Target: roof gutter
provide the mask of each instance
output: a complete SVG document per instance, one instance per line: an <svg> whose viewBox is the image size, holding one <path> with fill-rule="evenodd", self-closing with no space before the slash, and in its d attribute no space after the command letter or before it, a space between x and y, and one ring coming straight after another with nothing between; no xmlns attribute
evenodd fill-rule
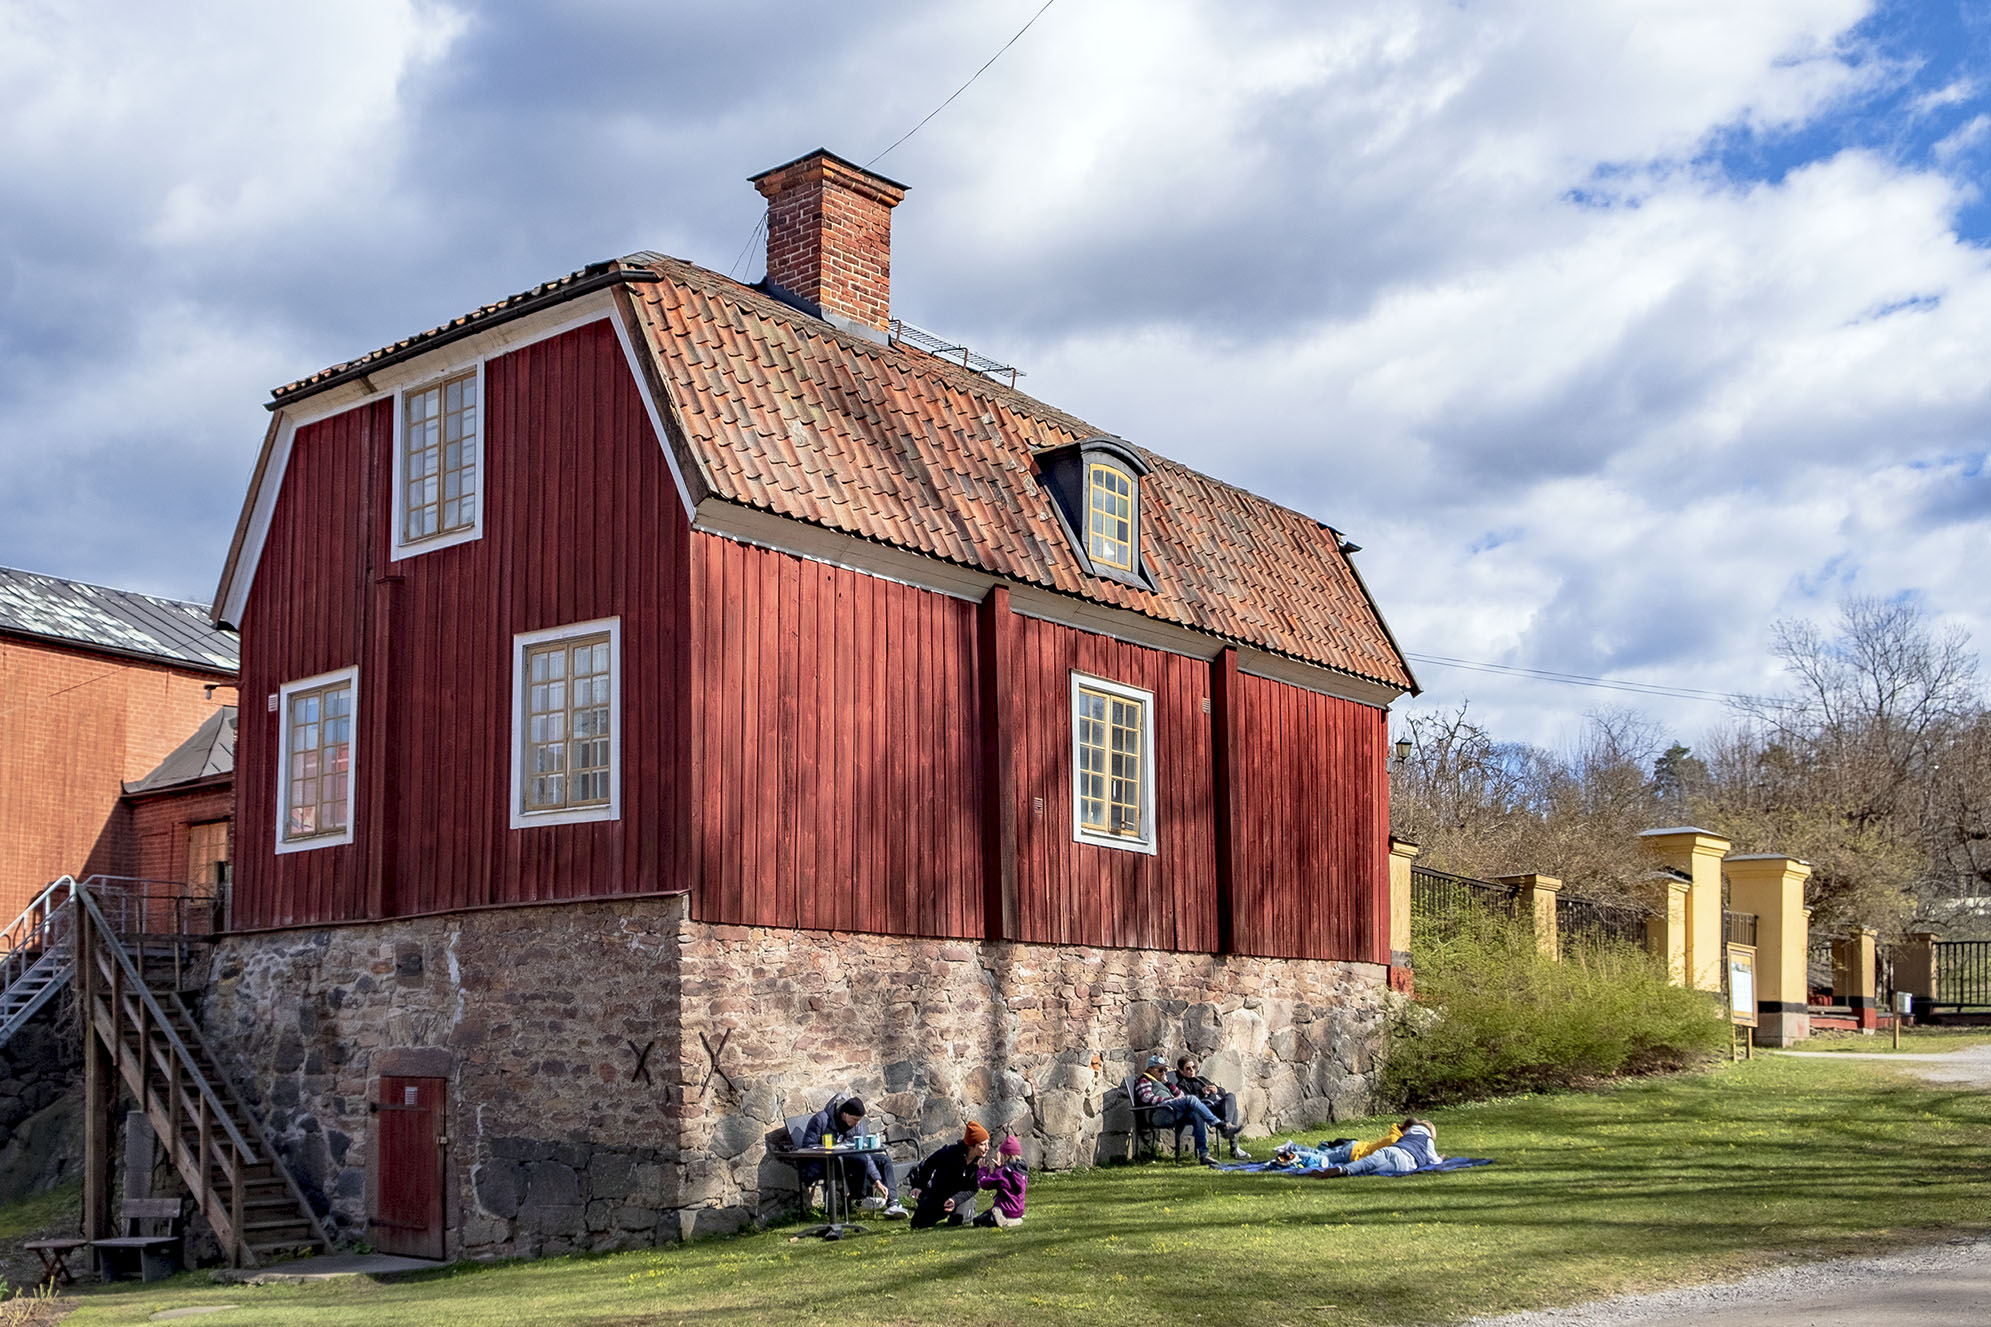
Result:
<svg viewBox="0 0 1991 1327"><path fill-rule="evenodd" d="M297 402L392 365L408 360L532 313L613 285L665 281L663 274L653 270L617 267L575 281L483 317L470 316L434 335L419 337L393 350L352 365L317 382L274 397L264 407L273 413Z"/></svg>

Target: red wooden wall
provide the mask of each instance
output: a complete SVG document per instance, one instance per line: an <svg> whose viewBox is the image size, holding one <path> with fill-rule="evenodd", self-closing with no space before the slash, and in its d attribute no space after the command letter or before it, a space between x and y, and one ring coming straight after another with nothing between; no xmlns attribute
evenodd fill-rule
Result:
<svg viewBox="0 0 1991 1327"><path fill-rule="evenodd" d="M1206 662L1133 645L1035 619L1012 616L1011 676L1001 684L1013 748L1011 796L1016 827L1017 937L1029 941L1206 951L1217 948L1216 849L1212 778L1212 724L1203 704L1209 695L1210 666ZM1156 854L1078 843L1073 835L1071 674L1074 670L1151 691L1155 694Z"/></svg>
<svg viewBox="0 0 1991 1327"><path fill-rule="evenodd" d="M700 534L692 546L698 888L693 915L707 921L961 937L982 935L978 674L975 605L859 573Z"/></svg>
<svg viewBox="0 0 1991 1327"><path fill-rule="evenodd" d="M1232 708L1232 946L1237 952L1286 957L1333 956L1388 962L1387 803L1384 779L1387 715L1382 711L1255 676L1236 673L1236 703Z"/></svg>
<svg viewBox="0 0 1991 1327"><path fill-rule="evenodd" d="M1234 654L1198 660L1011 613L1002 590L981 605L690 530L634 380L605 321L520 349L486 364L484 537L390 564L391 406L378 401L299 430L244 620L235 921L244 927L310 923L688 888L694 916L710 922L1386 962L1387 859L1383 712L1236 672ZM615 822L509 828L512 638L517 633L610 616L622 618L622 816ZM273 852L278 718L263 701L283 683L352 665L361 668L352 844L281 855ZM1070 674L1077 670L1154 692L1157 852L1149 854L1076 843L1072 833Z"/></svg>
<svg viewBox="0 0 1991 1327"><path fill-rule="evenodd" d="M484 536L468 543L389 563L392 407L378 401L299 430L242 626L244 665L238 753L240 801L235 921L245 927L441 911L486 905L682 888L688 877L684 585L689 533L682 506L610 325L604 321L520 349L486 363ZM616 615L622 617L623 719L622 816L617 822L509 828L512 639L515 633ZM361 668L352 844L274 854L277 717L264 702L284 682L352 665Z"/></svg>

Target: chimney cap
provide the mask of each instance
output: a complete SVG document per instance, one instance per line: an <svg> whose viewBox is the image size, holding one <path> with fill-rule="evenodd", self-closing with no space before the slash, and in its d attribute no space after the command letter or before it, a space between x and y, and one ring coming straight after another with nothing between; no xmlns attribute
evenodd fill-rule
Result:
<svg viewBox="0 0 1991 1327"><path fill-rule="evenodd" d="M908 190L908 186L856 164L824 148L819 148L797 158L749 177L749 181L766 197L778 191L786 181L764 185L762 183L809 165L819 165L825 175L831 165L840 169L834 172L842 176L846 171L857 179L845 181L853 185L869 186L868 190L890 206L896 206Z"/></svg>

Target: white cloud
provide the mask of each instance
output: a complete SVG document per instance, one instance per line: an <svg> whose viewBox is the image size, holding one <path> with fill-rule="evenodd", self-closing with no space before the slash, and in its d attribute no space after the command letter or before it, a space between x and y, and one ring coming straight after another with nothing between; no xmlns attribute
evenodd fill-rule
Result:
<svg viewBox="0 0 1991 1327"><path fill-rule="evenodd" d="M1702 160L1724 133L1815 126L1905 69L1848 45L1864 0L1295 4L1282 8L1096 0L1056 6L956 104L880 165L913 187L894 227L898 310L1030 371L1023 386L1106 427L1346 527L1386 611L1411 650L1732 691L1770 686L1765 630L1778 614L1823 613L1843 590L1915 591L1991 644L1984 454L1991 404L1980 362L1991 331L1991 270L1954 221L1973 184L1941 174L1985 128L1965 125L1926 170L1843 151L1768 183L1735 182ZM234 7L200 25L157 7L0 10L1 232L13 278L0 311L0 561L196 594L212 583L259 431L263 389L614 250L655 244L723 269L745 239L758 203L740 177L822 143L861 161L924 115L1037 8L671 12L602 0L573 10L456 12L423 5ZM1473 694L1516 736L1551 737L1610 696L1423 668L1436 698ZM50 565L73 550L56 532L94 521L118 532L89 565ZM1693 735L1719 712L1639 701ZM1974 78L1919 97L1923 116L1975 96Z"/></svg>

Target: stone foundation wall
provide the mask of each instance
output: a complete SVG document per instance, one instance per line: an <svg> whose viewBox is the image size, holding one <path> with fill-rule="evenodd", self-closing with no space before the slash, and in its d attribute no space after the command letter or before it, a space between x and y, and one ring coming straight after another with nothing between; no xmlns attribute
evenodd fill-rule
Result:
<svg viewBox="0 0 1991 1327"><path fill-rule="evenodd" d="M907 938L688 925L682 950L684 1062L679 1072L684 1224L691 1231L728 1229L793 1201L794 1181L786 1166L766 1160L763 1138L787 1118L817 1109L843 1089L862 1095L880 1132L919 1137L922 1151L958 1137L966 1119L1018 1134L1032 1167L1064 1169L1127 1153L1130 1121L1121 1084L1151 1053L1201 1055L1205 1074L1235 1090L1248 1131L1294 1132L1371 1110L1388 970L1381 965ZM727 1038L716 1064L705 1048Z"/></svg>
<svg viewBox="0 0 1991 1327"><path fill-rule="evenodd" d="M336 1240L379 1242L368 1226L369 1111L382 1072L447 1077L450 1109L446 1201L451 1257L530 1255L647 1245L679 1232L659 1222L677 1206L675 1131L667 1110L675 1085L680 899L476 912L441 918L229 937L219 942L202 1010L203 1025L313 1201L327 1214Z"/></svg>
<svg viewBox="0 0 1991 1327"><path fill-rule="evenodd" d="M368 1240L369 1111L383 1071L447 1077L450 1095L447 1216L451 1256L509 1256L624 1247L738 1228L793 1201L793 1175L766 1157L766 1137L790 1116L812 1112L838 1091L863 1094L881 1131L931 1145L957 1137L966 1119L1019 1134L1032 1166L1067 1169L1127 1150L1129 1121L1119 1084L1150 1052L1200 1054L1209 1074L1233 1088L1252 1130L1293 1132L1370 1110L1388 970L1371 965L706 926L688 920L682 898L471 913L433 919L229 937L219 943L201 1014L211 1038L341 1240Z"/></svg>

